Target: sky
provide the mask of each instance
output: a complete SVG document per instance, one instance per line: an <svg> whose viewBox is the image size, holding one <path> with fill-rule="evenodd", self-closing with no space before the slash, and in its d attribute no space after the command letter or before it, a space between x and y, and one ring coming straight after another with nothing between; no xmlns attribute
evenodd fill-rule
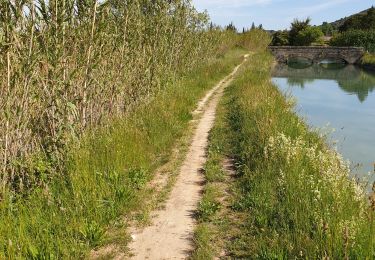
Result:
<svg viewBox="0 0 375 260"><path fill-rule="evenodd" d="M216 24L223 26L233 22L240 31L243 27L250 28L253 21L257 25L262 24L265 29L276 30L289 28L294 18L302 19L309 17L312 19L312 24L319 25L325 21L332 22L342 18L366 9L375 4L375 0L193 0L193 5L200 11L206 10L210 16L211 20Z"/></svg>

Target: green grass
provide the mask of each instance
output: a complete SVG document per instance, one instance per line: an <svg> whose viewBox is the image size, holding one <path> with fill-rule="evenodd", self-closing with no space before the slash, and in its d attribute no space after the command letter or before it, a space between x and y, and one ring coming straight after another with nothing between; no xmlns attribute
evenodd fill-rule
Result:
<svg viewBox="0 0 375 260"><path fill-rule="evenodd" d="M348 178L349 168L340 156L327 145L324 136L308 128L306 123L294 113L294 102L282 95L270 80L270 70L273 60L270 54L258 51L251 59L240 75L228 89L220 108L218 120L212 134L209 156L215 150L214 158L229 156L235 159L237 173L234 179L227 178L224 182L215 177L208 185L227 186L226 202L221 205L222 210L216 212L209 218L201 218L199 228L196 233L196 250L194 255L196 259L210 259L224 251L227 257L238 259L373 259L375 255L375 235L374 212L370 208L364 187ZM220 165L220 159L213 164ZM208 172L208 176L216 175Z"/></svg>
<svg viewBox="0 0 375 260"><path fill-rule="evenodd" d="M371 53L366 53L362 59L361 64L362 62L362 65L375 67L375 54Z"/></svg>
<svg viewBox="0 0 375 260"><path fill-rule="evenodd" d="M218 81L232 70L240 61L244 51L237 48L222 57L213 59L208 63L190 72L177 80L148 103L135 109L131 115L108 122L107 126L88 131L80 142L80 146L71 146L66 171L62 176L53 180L51 185L35 189L27 198L6 194L0 204L0 258L11 259L19 258L42 259L75 259L83 257L93 248L102 245L107 238L107 228L125 228L119 219L120 216L126 216L142 207L151 195L145 187L152 178L156 168L168 161L172 148L187 130L191 115L199 98ZM125 234L122 240L129 238Z"/></svg>

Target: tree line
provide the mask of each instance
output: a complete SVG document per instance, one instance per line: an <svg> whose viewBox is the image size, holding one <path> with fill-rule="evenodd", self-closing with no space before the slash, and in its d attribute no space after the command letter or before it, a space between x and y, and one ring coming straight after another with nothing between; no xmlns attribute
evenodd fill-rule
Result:
<svg viewBox="0 0 375 260"><path fill-rule="evenodd" d="M375 52L375 8L373 6L364 13L359 14L352 16L345 20L343 24L338 27L338 33L335 34L330 42L331 45L338 46L356 46L365 48L368 52Z"/></svg>
<svg viewBox="0 0 375 260"><path fill-rule="evenodd" d="M271 45L276 46L284 46L288 45L295 46L303 46L310 45L314 43L321 43L321 38L323 35L323 33L319 27L309 25L312 19L308 18L304 20L300 20L296 19L291 23L291 27L289 31L288 30L280 31L274 33Z"/></svg>
<svg viewBox="0 0 375 260"><path fill-rule="evenodd" d="M273 39L271 45L278 46L285 46L287 45L296 46L322 45L326 44L334 46L353 46L362 47L371 52L375 52L375 8L372 7L366 11L344 19L342 23L333 23L323 22L323 24L319 26L314 26L310 25L311 19L300 20L296 19L293 21L289 30L278 31L273 34ZM323 35L327 37L327 39L323 39Z"/></svg>

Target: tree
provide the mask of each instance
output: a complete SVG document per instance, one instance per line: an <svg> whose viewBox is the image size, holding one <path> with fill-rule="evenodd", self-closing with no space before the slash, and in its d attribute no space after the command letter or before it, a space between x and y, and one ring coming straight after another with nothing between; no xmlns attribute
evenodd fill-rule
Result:
<svg viewBox="0 0 375 260"><path fill-rule="evenodd" d="M291 29L289 33L289 43L292 45L297 45L296 42L297 37L300 32L306 29L310 26L311 19L309 18L305 19L307 20L300 20L296 19L292 22L291 27Z"/></svg>
<svg viewBox="0 0 375 260"><path fill-rule="evenodd" d="M325 22L323 22L322 26L321 24L321 29L324 35L327 36L333 36L334 31L335 31L333 26L332 25L332 24Z"/></svg>
<svg viewBox="0 0 375 260"><path fill-rule="evenodd" d="M237 29L233 23L232 21L230 24L226 26L226 30L230 31L237 32Z"/></svg>
<svg viewBox="0 0 375 260"><path fill-rule="evenodd" d="M254 22L252 22L251 30L257 29L256 28Z"/></svg>
<svg viewBox="0 0 375 260"><path fill-rule="evenodd" d="M339 32L343 32L351 30L371 30L375 28L375 7L370 7L365 14L359 14L352 16L345 20L345 21L339 28Z"/></svg>
<svg viewBox="0 0 375 260"><path fill-rule="evenodd" d="M279 31L275 33L274 33L271 44L273 46L284 46L289 45L289 35L288 31L284 30L285 31Z"/></svg>
<svg viewBox="0 0 375 260"><path fill-rule="evenodd" d="M371 52L375 52L375 30L367 30L369 31L361 30L349 30L351 31L344 32L337 35L332 38L330 42L330 45L335 46L353 46L362 47L366 49L367 51Z"/></svg>
<svg viewBox="0 0 375 260"><path fill-rule="evenodd" d="M263 25L261 23L258 27L259 30L263 30Z"/></svg>
<svg viewBox="0 0 375 260"><path fill-rule="evenodd" d="M294 45L299 46L308 46L315 42L317 42L323 35L323 33L319 27L315 27L309 26L304 29L298 32L298 33L295 39L294 40Z"/></svg>
<svg viewBox="0 0 375 260"><path fill-rule="evenodd" d="M364 29L368 30L373 29L375 28L375 8L373 7L371 7L368 11L366 16L363 19L363 25Z"/></svg>
<svg viewBox="0 0 375 260"><path fill-rule="evenodd" d="M312 26L310 24L310 17L305 20L300 20L296 19L292 22L290 31L280 31L276 32L273 36L272 42L271 44L275 46L293 45L294 46L308 46L315 42L319 41L319 39L324 35L320 27Z"/></svg>

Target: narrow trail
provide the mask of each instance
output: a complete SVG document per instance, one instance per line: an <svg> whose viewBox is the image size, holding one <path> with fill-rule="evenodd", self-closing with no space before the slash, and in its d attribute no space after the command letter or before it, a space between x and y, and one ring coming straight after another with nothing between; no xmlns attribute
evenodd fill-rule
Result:
<svg viewBox="0 0 375 260"><path fill-rule="evenodd" d="M213 126L215 119L217 106L225 88L230 84L234 76L242 64L247 61L248 55L245 55L243 63L236 67L231 74L226 77L217 85L199 102L198 107L194 114L201 115L190 146L176 182L166 203L165 209L157 211L153 214L154 217L152 225L141 230L135 231L132 235L133 240L130 245L131 252L133 255L133 259L186 259L190 254L193 249L193 236L195 225L195 219L194 215L201 197L204 185L204 178L201 172L206 160L206 151L208 143L208 135Z"/></svg>

